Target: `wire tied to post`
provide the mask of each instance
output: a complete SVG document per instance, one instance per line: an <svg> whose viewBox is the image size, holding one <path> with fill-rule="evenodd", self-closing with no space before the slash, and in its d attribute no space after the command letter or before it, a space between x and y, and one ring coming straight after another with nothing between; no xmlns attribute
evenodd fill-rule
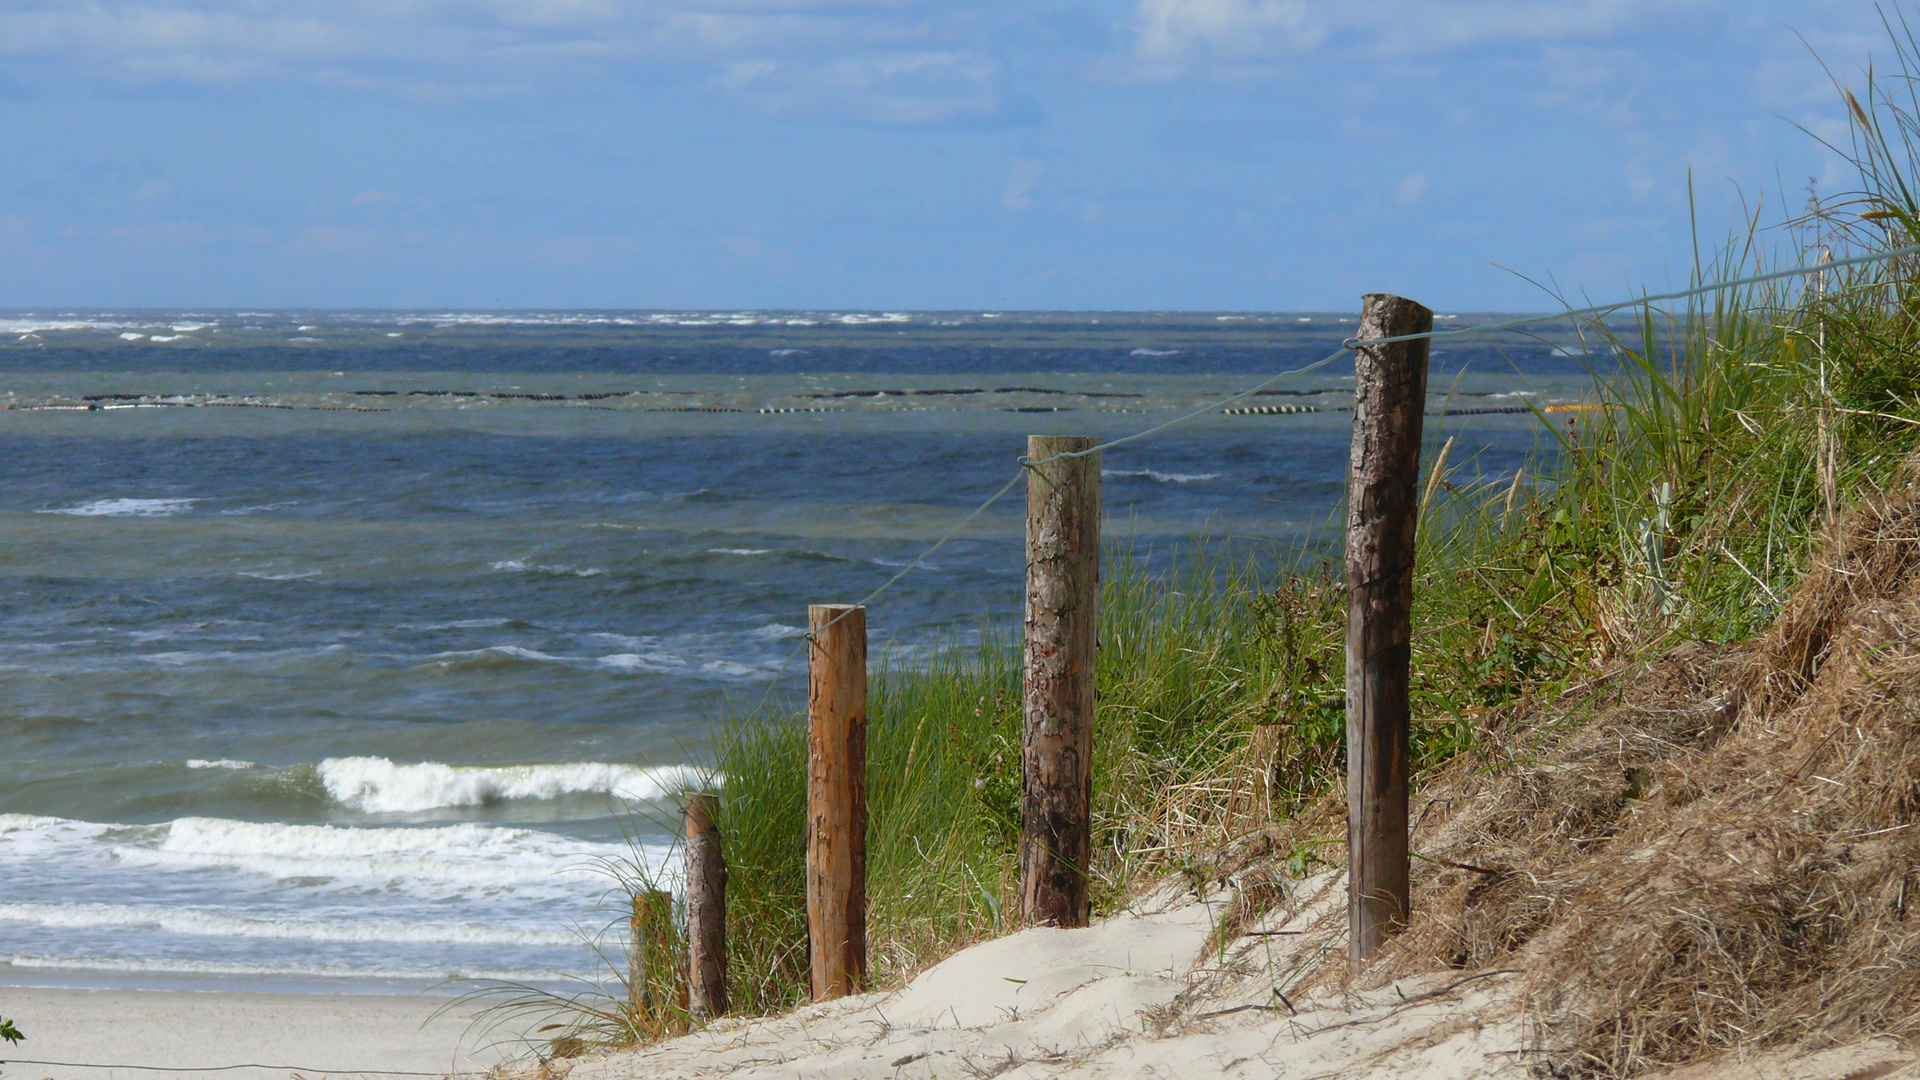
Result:
<svg viewBox="0 0 1920 1080"><path fill-rule="evenodd" d="M1650 295L1543 315L1528 316L1500 322L1369 339L1350 338L1343 342L1343 348L1359 348L1420 339L1428 339L1505 330L1553 321L1608 314L1630 307L1643 306L1767 282L1815 275L1832 268L1893 260L1902 256L1920 254L1920 244L1892 248L1863 255L1817 262L1732 280L1715 282L1667 293Z"/></svg>
<svg viewBox="0 0 1920 1080"><path fill-rule="evenodd" d="M1060 459L1086 456L1151 437L1209 414L1263 391L1283 379L1318 371L1352 350L1406 341L1488 333L1561 320L1608 314L1627 308L1677 300L1759 283L1807 276L1840 267L1887 261L1910 255L1920 255L1920 243L1842 259L1836 259L1659 294L1645 295L1616 302L1490 323L1369 339L1345 338L1337 351L1313 363L1277 373L1247 389L1144 430L1076 451L1063 451L1038 460L1018 457L1020 471L897 573L852 606L863 607L880 597L1005 495L1029 469ZM804 636L807 641L817 640L817 632L809 630ZM837 623L843 614L823 626L823 630Z"/></svg>

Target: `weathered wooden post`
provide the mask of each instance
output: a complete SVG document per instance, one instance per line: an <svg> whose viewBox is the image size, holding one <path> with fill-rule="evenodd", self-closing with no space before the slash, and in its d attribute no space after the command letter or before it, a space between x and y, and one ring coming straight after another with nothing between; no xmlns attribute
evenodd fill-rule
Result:
<svg viewBox="0 0 1920 1080"><path fill-rule="evenodd" d="M728 1010L725 895L727 874L718 822L718 796L709 792L688 794L685 815L686 848L687 926L690 1018L702 1021L724 1015Z"/></svg>
<svg viewBox="0 0 1920 1080"><path fill-rule="evenodd" d="M1356 966L1372 957L1386 937L1405 923L1410 904L1408 836L1410 621L1417 516L1418 468L1425 404L1430 341L1423 339L1359 348L1355 353L1355 391L1345 547L1348 623L1346 654L1346 728L1348 749L1350 956ZM1357 336L1362 340L1428 332L1433 326L1433 312L1416 302L1388 294L1367 294Z"/></svg>
<svg viewBox="0 0 1920 1080"><path fill-rule="evenodd" d="M1062 458L1054 455L1085 451L1098 444L1094 438L1029 436L1027 479L1027 562L1024 677L1023 794L1021 843L1021 917L1027 925L1086 927L1090 914L1088 864L1091 851L1090 817L1099 582L1100 454Z"/></svg>
<svg viewBox="0 0 1920 1080"><path fill-rule="evenodd" d="M648 889L634 893L631 899L629 973L629 1003L634 1021L666 1030L673 1025L672 1009L678 1004L680 981L672 934L672 895L665 891Z"/></svg>
<svg viewBox="0 0 1920 1080"><path fill-rule="evenodd" d="M867 808L866 767L867 690L865 608L848 605L811 605L810 610L807 896L812 985L815 1002L856 992L866 977L865 896Z"/></svg>

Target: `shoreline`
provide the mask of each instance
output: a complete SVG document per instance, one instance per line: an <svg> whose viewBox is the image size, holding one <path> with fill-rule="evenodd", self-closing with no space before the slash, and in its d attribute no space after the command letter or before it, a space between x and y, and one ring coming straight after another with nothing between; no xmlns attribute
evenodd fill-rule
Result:
<svg viewBox="0 0 1920 1080"><path fill-rule="evenodd" d="M232 1080L282 1080L293 1071L310 1080L323 1076L479 1073L515 1056L526 1044L517 1037L522 1022L474 1022L483 1004L460 1005L447 995L387 993L297 993L260 991L42 987L0 987L0 1013L15 1021L27 1038L20 1045L0 1046L0 1060L9 1076L34 1080L91 1080L138 1076L146 1080L203 1079L211 1069Z"/></svg>

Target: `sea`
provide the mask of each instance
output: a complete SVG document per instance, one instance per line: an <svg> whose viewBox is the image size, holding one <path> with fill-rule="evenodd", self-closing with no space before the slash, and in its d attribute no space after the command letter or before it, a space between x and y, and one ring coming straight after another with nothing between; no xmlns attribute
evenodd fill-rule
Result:
<svg viewBox="0 0 1920 1080"><path fill-rule="evenodd" d="M1168 313L745 311L94 311L0 310L0 985L395 992L607 980L624 945L621 900L608 868L638 863L672 880L673 793L707 777L714 725L805 689L800 642L809 603L855 601L896 575L1015 474L1029 433L1123 437L1204 409L1201 416L1103 455L1109 556L1163 565L1203 542L1278 562L1333 535L1350 441L1351 364L1282 379L1228 411L1206 407L1281 372L1326 358L1356 329L1352 313ZM1504 482L1554 440L1536 406L1579 402L1591 386L1589 345L1570 325L1545 323L1524 335L1443 337L1433 348L1428 459L1448 438L1455 482ZM874 600L868 617L876 658L897 667L1012 619L1020 605L1022 512L1017 487ZM1494 316L1442 312L1439 327L1462 328Z"/></svg>

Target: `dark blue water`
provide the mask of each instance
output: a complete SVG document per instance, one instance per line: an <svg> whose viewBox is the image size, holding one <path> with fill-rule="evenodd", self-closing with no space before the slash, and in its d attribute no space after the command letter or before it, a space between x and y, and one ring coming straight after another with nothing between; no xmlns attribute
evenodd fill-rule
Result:
<svg viewBox="0 0 1920 1080"><path fill-rule="evenodd" d="M0 692L0 981L265 977L286 985L591 968L565 924L592 924L605 879L554 870L625 853L623 806L648 807L701 764L707 734L728 705L797 686L792 660L808 603L854 601L887 579L1011 476L1028 433L1118 436L1151 426L1333 351L1353 327L1332 315L1125 314L12 312L0 327ZM1208 534L1278 558L1323 532L1339 499L1347 451L1351 369L1338 363L1250 401L1318 407L1294 416L1213 415L1105 456L1107 531L1149 558ZM1433 379L1431 437L1459 436L1450 460L1487 477L1511 472L1540 440L1532 415L1438 413L1577 398L1587 385L1577 340L1563 329L1538 340L1440 343ZM1018 494L987 513L875 603L868 619L879 651L901 664L1016 610L1022 575ZM652 834L636 857L657 858L666 837Z"/></svg>

